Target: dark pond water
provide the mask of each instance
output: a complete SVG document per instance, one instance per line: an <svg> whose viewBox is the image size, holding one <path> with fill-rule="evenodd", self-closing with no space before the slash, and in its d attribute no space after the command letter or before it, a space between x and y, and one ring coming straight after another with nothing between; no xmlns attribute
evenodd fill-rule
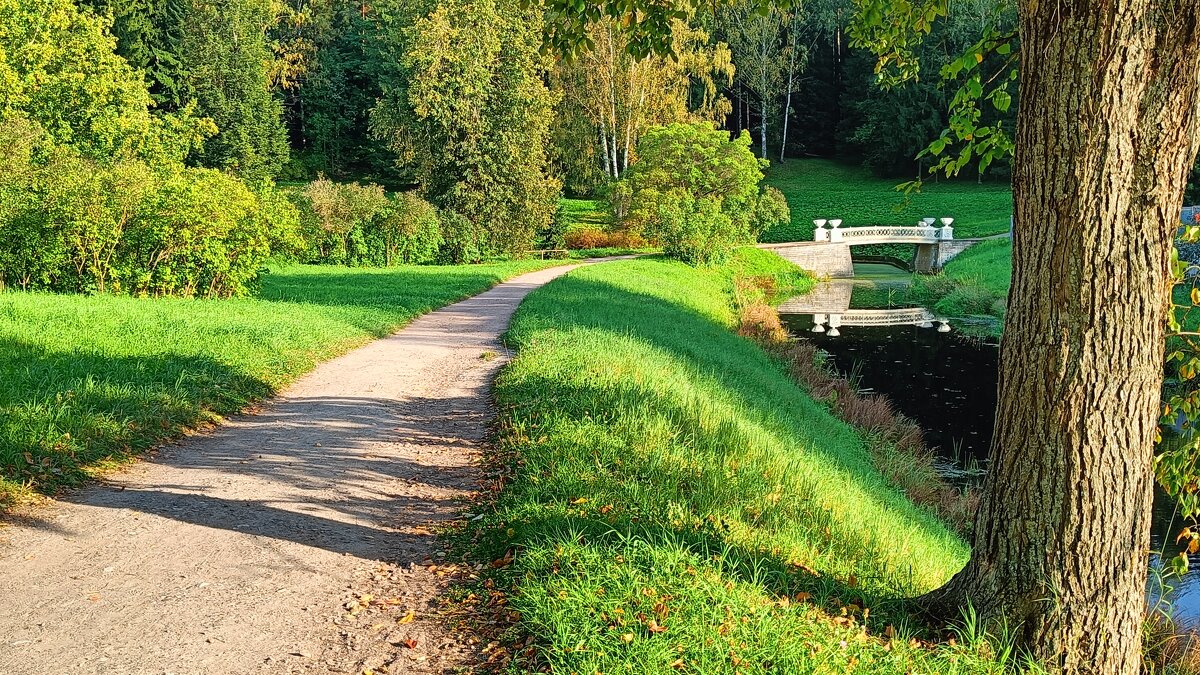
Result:
<svg viewBox="0 0 1200 675"><path fill-rule="evenodd" d="M945 333L936 331L937 322L924 329L913 325L871 326L840 325L836 336L829 335L829 315L819 316L826 330L816 333L813 313L791 314L785 310L803 303L785 303L781 310L781 318L792 333L812 341L829 354L829 358L838 371L857 379L860 388L887 396L900 412L918 422L925 431L926 441L940 456L939 470L955 482L980 482L987 467L988 450L993 432L997 393L999 347L996 340L966 337L958 329ZM1200 554L1192 557L1192 572L1170 582L1173 587L1164 594L1153 574L1148 591L1152 602L1162 597L1180 620L1200 627ZM1156 498L1151 546L1156 551L1166 550L1168 557L1180 550L1173 544L1174 535L1187 524L1177 518L1171 500L1160 493ZM1151 564L1160 565L1156 555Z"/></svg>

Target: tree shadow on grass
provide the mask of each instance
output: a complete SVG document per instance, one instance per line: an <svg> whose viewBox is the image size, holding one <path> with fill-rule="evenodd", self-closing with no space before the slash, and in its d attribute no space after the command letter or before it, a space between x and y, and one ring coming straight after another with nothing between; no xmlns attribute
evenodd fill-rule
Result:
<svg viewBox="0 0 1200 675"><path fill-rule="evenodd" d="M0 338L0 476L10 483L24 484L36 491L51 493L57 488L77 484L89 478L93 469L124 460L215 416L232 413L272 393L270 385L206 356L171 354L120 357L79 350L54 350L16 340Z"/></svg>

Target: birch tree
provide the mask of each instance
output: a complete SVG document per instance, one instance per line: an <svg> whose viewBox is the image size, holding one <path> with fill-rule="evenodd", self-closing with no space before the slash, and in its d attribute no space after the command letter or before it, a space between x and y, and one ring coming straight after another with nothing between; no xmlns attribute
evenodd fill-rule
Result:
<svg viewBox="0 0 1200 675"><path fill-rule="evenodd" d="M769 120L773 117L784 88L784 72L787 65L787 56L784 51L784 12L771 8L762 14L752 2L729 7L721 16L721 33L728 42L737 71L737 78L745 90L750 92L758 107L760 156L766 159Z"/></svg>
<svg viewBox="0 0 1200 675"><path fill-rule="evenodd" d="M672 22L672 41L675 57L653 56L639 59L630 54L627 36L613 21L602 21L591 27L587 36L595 46L573 60L560 62L553 73L553 86L563 97L560 127L574 126L576 133L588 133L592 153L583 161L595 161L605 178L616 179L634 159L638 141L648 128L677 122L698 121L722 122L733 107L720 93L721 87L731 84L734 72L730 51L724 43L710 44L708 32L688 26L682 19ZM582 117L580 125L574 116Z"/></svg>

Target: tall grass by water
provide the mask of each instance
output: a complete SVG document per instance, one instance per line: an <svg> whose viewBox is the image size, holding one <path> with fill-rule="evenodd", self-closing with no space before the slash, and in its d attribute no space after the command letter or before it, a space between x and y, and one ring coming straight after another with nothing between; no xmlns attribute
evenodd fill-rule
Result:
<svg viewBox="0 0 1200 675"><path fill-rule="evenodd" d="M842 218L847 226L874 225L910 225L924 217L953 217L956 238L967 238L999 234L1009 230L1012 211L1011 187L1005 182L958 180L936 182L929 177L920 193L911 195L908 199L895 189L900 179L878 178L865 169L823 159L793 159L781 164L773 164L767 171L766 183L780 189L787 198L792 218L790 225L778 227L763 233L759 240L766 242L803 241L812 239L814 218Z"/></svg>
<svg viewBox="0 0 1200 675"><path fill-rule="evenodd" d="M390 332L420 314L483 290L505 278L555 263L525 261L472 266L363 269L299 265L275 270L264 278L259 298L226 300L140 299L102 295L82 296L10 292L0 294L0 506L81 482L188 428L219 418L275 391L320 362Z"/></svg>
<svg viewBox="0 0 1200 675"><path fill-rule="evenodd" d="M874 468L863 438L792 382L781 364L734 332L731 269L697 269L656 258L582 268L530 295L516 315L507 340L520 351L495 384L500 413L496 460L500 474L495 510L463 533L476 555L494 561L489 603L502 601L537 648L524 650L511 669L547 667L553 672L720 673L956 673L1001 672L1015 661L1002 640L962 626L954 644L925 644L903 600L937 587L965 563L968 547L928 510L916 506ZM791 272L756 251L736 264L756 272Z"/></svg>

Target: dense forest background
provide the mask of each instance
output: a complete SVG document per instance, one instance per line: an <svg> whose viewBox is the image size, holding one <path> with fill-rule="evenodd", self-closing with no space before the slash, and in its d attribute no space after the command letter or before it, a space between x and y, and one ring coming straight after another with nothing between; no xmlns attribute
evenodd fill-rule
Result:
<svg viewBox="0 0 1200 675"><path fill-rule="evenodd" d="M997 0L962 0L925 45L923 72L933 74L891 91L878 86L873 55L850 47L846 29L852 10L850 0L816 0L794 11L761 15L738 6L677 23L673 42L679 60L653 58L637 63L625 52L622 35L610 25L592 30L593 50L567 59L542 54L537 15L495 2L445 2L293 0L284 3L261 0L80 0L83 7L110 20L118 54L143 73L157 113L190 112L213 121L219 130L188 158L197 165L235 170L246 177L309 180L322 173L336 179L371 178L399 187L420 182L420 160L403 134L415 117L450 119L476 92L501 106L505 97L529 101L530 90L499 87L500 79L514 75L546 85L524 123L549 128L551 174L562 179L568 194L588 194L625 167L637 139L647 126L697 118L711 120L732 131L749 130L757 152L773 159L817 155L862 164L883 177L912 178L923 173L917 154L947 126L948 90L936 73L977 39L983 26L1012 22ZM484 72L497 54L524 59L508 73ZM500 124L521 122L497 111L484 134L503 134ZM442 96L443 109L424 94Z"/></svg>

